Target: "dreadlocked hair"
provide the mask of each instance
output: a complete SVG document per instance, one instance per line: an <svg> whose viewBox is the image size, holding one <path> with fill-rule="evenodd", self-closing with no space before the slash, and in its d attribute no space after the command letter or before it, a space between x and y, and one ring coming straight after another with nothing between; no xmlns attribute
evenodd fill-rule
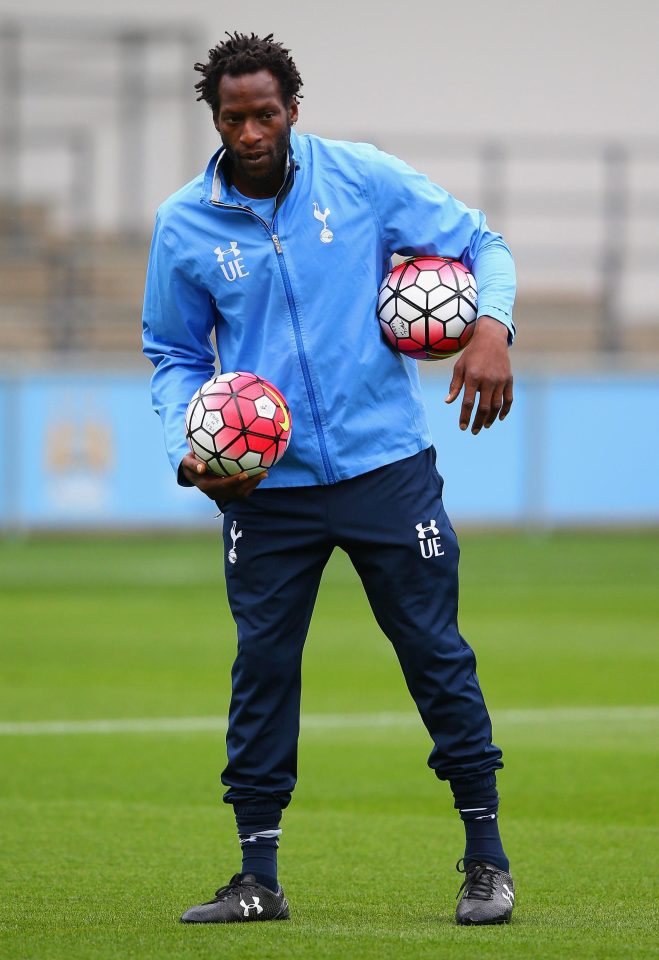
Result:
<svg viewBox="0 0 659 960"><path fill-rule="evenodd" d="M195 84L195 89L198 93L197 101L203 100L208 103L215 118L219 110L219 81L224 74L235 76L257 72L264 69L268 70L278 79L284 103L288 106L293 101L297 103L301 97L302 80L288 49L273 39L273 33L261 38L253 33L249 36L238 32L232 33L226 32L227 39L208 51L208 63L195 62L194 69L202 75L202 79Z"/></svg>

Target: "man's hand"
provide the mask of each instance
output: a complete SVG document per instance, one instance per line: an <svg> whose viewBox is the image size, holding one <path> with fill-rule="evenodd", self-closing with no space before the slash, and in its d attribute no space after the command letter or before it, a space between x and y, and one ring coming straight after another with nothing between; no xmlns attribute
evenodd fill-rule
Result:
<svg viewBox="0 0 659 960"><path fill-rule="evenodd" d="M471 340L462 353L455 365L446 403L452 403L459 395L464 385L464 393L460 414L459 424L461 431L468 428L477 393L481 394L471 428L474 435L479 433L482 427L489 428L498 416L501 421L507 416L513 401L513 380L508 351L508 331L504 324L491 317L483 316L476 321L476 327Z"/></svg>
<svg viewBox="0 0 659 960"><path fill-rule="evenodd" d="M248 476L245 472L229 477L220 477L208 470L206 463L189 453L181 461L180 468L187 480L199 489L212 500L225 502L248 497L267 475L265 471L257 476Z"/></svg>

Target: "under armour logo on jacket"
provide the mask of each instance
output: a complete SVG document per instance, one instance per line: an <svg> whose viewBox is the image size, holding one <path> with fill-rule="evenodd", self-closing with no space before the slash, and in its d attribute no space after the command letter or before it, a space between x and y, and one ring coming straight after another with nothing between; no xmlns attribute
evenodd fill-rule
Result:
<svg viewBox="0 0 659 960"><path fill-rule="evenodd" d="M230 241L228 250L223 250L221 246L217 246L213 251L217 257L217 262L221 264L221 269L227 281L232 282L238 278L248 276L249 272L244 269L245 265L237 241ZM225 262L225 257L233 256L233 258Z"/></svg>

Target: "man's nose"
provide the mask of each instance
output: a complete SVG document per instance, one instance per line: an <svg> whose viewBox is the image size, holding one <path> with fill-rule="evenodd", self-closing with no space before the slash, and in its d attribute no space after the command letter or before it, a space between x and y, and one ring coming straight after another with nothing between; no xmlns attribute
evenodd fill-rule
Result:
<svg viewBox="0 0 659 960"><path fill-rule="evenodd" d="M258 123L246 119L242 129L240 139L243 144L247 146L253 145L259 142L262 136Z"/></svg>

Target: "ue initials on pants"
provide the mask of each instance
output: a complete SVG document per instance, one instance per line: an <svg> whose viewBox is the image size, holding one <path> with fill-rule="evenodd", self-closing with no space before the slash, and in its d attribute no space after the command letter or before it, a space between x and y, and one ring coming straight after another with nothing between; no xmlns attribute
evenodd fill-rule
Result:
<svg viewBox="0 0 659 960"><path fill-rule="evenodd" d="M415 525L417 531L422 558L429 559L434 556L437 557L444 555L444 551L441 541L440 531L437 527L435 519L431 519L427 526L420 522Z"/></svg>
<svg viewBox="0 0 659 960"><path fill-rule="evenodd" d="M430 539L419 540L419 544L422 556L426 559L428 559L434 556L439 557L444 555L444 550L441 541L441 537L437 536Z"/></svg>

